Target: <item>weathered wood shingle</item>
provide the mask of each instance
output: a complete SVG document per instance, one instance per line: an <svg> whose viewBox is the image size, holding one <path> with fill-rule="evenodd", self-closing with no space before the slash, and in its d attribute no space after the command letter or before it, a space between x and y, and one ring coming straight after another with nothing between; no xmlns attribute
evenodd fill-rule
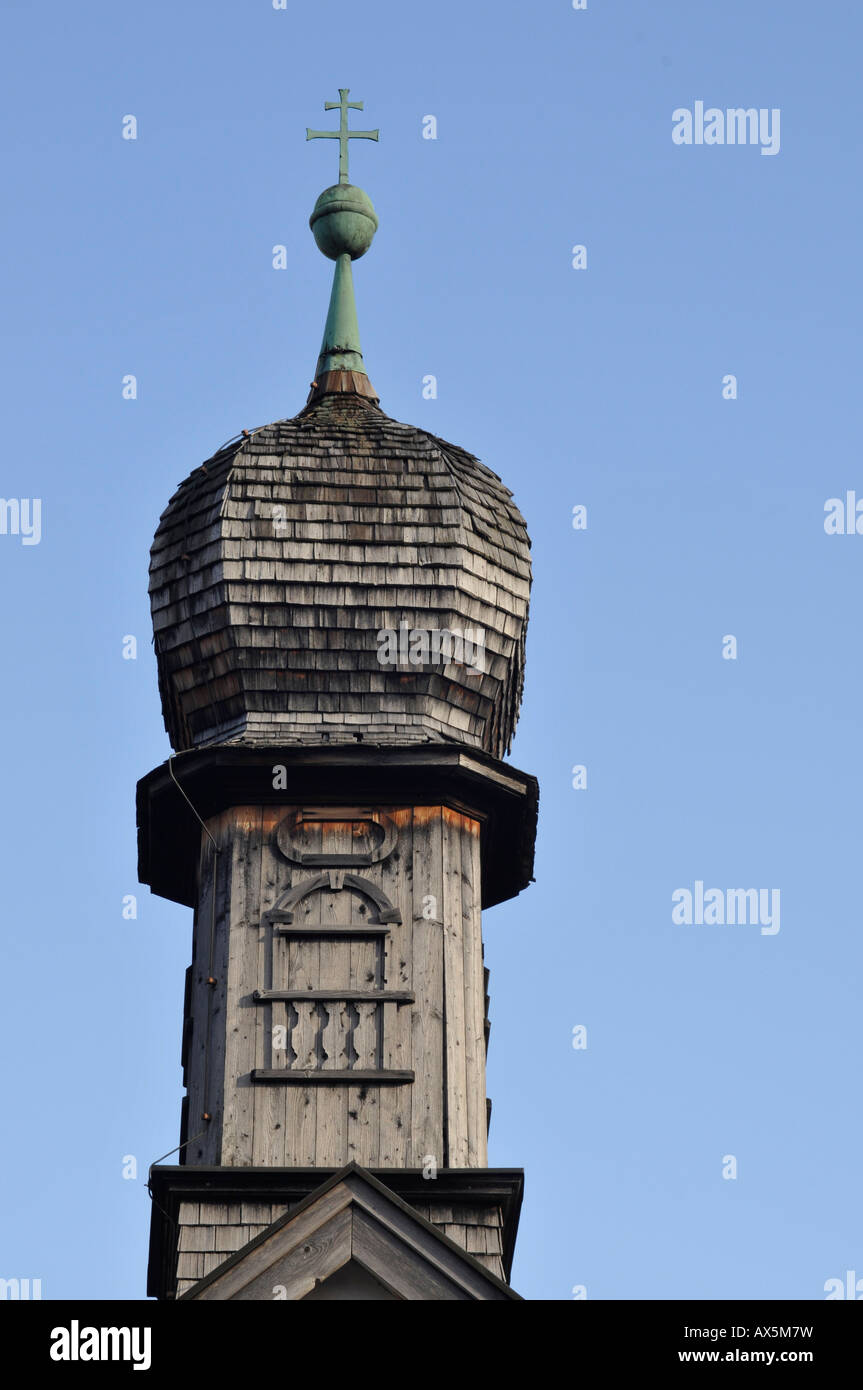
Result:
<svg viewBox="0 0 863 1390"><path fill-rule="evenodd" d="M399 743L458 739L500 756L509 749L521 700L531 570L525 523L499 478L470 454L424 431L392 420L361 396L331 395L315 401L296 417L264 427L218 453L181 484L161 519L152 549L150 591L165 726L177 751L214 743L356 741ZM484 633L484 652L478 673L455 661L395 666L380 664L378 631L412 629Z"/></svg>

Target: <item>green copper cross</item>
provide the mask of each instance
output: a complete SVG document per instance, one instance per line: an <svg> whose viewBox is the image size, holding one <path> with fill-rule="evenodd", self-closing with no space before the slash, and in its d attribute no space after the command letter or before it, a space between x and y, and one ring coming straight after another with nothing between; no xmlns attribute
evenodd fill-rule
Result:
<svg viewBox="0 0 863 1390"><path fill-rule="evenodd" d="M348 169L348 141L352 138L365 138L377 141L379 137L379 130L369 131L348 131L348 109L364 110L363 102L348 102L349 89L339 89L340 102L325 102L325 110L339 109L340 113L340 127L338 131L313 131L307 127L305 139L322 138L338 139L340 143L339 166L339 184L349 184Z"/></svg>

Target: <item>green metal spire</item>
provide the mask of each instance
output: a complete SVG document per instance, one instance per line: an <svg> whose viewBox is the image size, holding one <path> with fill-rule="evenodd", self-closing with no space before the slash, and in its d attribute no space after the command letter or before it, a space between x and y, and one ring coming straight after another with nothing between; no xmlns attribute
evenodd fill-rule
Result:
<svg viewBox="0 0 863 1390"><path fill-rule="evenodd" d="M318 199L310 219L310 225L319 249L336 263L332 290L322 345L309 401L325 394L348 392L378 400L366 373L361 351L350 261L360 258L369 248L378 225L378 219L368 194L348 181L348 141L352 138L379 139L379 131L348 131L348 109L363 110L363 102L348 102L349 89L340 89L340 102L325 102L325 110L340 110L340 131L306 131L306 139L326 138L339 139L339 183L325 190Z"/></svg>
<svg viewBox="0 0 863 1390"><path fill-rule="evenodd" d="M336 263L329 307L322 344L315 372L316 379L320 380L324 373L335 371L353 371L365 374L365 367L361 351L350 256L346 253L339 256Z"/></svg>

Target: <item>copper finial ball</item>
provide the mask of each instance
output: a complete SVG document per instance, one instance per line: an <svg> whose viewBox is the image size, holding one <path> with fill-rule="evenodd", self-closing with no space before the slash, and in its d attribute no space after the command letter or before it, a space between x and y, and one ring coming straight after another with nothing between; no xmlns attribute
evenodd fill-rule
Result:
<svg viewBox="0 0 863 1390"><path fill-rule="evenodd" d="M310 225L319 248L324 255L333 260L344 254L349 254L352 260L358 259L368 251L378 226L378 218L370 198L361 188L350 184L337 184L327 189L319 196L310 219Z"/></svg>

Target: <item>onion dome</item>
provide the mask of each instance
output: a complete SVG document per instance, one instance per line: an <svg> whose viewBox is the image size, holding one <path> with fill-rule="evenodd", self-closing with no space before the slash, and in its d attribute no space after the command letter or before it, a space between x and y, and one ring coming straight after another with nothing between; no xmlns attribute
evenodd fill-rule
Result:
<svg viewBox="0 0 863 1390"><path fill-rule="evenodd" d="M218 744L319 744L363 741L388 745L457 741L499 756L509 750L521 701L530 580L529 542L524 521L499 477L467 451L383 413L365 369L359 339L351 266L370 247L378 219L366 193L347 182L347 140L378 137L378 132L347 131L348 91L326 109L341 109L340 132L307 132L307 138L340 138L340 182L320 195L310 221L317 244L336 264L324 337L308 401L298 415L240 435L183 481L161 517L151 552L150 593L163 717L176 751Z"/></svg>

